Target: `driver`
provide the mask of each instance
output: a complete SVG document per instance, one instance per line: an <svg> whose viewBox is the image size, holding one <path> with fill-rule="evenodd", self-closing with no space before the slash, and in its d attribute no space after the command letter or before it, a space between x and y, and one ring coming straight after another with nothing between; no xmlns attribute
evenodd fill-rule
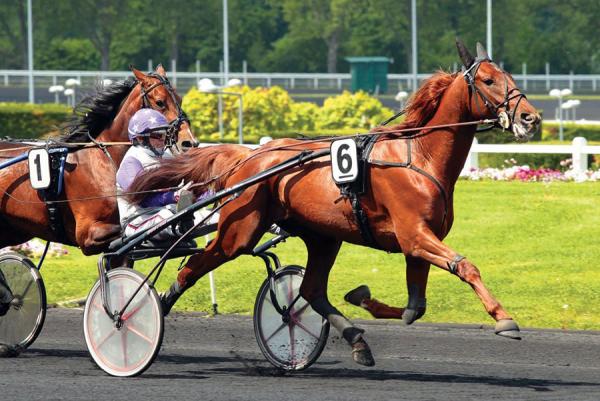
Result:
<svg viewBox="0 0 600 401"><path fill-rule="evenodd" d="M173 157L166 145L166 139L170 126L165 116L154 109L145 108L136 112L129 121L128 130L128 136L133 146L127 151L116 175L119 214L124 237L130 236L139 230L145 230L172 216L178 211L190 205L194 201L192 192L188 190L192 182L182 185L177 190L149 193L139 205L129 202L124 195L128 190L138 174L148 169L158 166L159 160ZM189 222L161 231L151 238L155 241L166 241L182 235L190 225ZM218 215L214 215L204 226L207 232L213 231L218 220ZM206 216L207 211L202 210L194 213L194 223L198 222Z"/></svg>

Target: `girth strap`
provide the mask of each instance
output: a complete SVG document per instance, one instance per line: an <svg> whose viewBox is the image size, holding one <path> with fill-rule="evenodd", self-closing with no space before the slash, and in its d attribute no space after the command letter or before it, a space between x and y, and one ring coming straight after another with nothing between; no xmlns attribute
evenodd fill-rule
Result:
<svg viewBox="0 0 600 401"><path fill-rule="evenodd" d="M368 185L368 158L378 137L376 134L368 137L359 137L355 139L356 141L358 161L358 179L354 182L343 184L338 184L341 195L349 199L361 236L367 245L376 248L380 248L376 242L369 225L368 217L361 204L359 197L365 193Z"/></svg>
<svg viewBox="0 0 600 401"><path fill-rule="evenodd" d="M51 177L51 183L48 188L38 190L38 193L41 199L46 203L49 219L49 226L59 242L66 242L66 235L58 204L53 202L54 201L58 200L62 193L64 177L64 168L68 151L65 147L64 151L50 153Z"/></svg>

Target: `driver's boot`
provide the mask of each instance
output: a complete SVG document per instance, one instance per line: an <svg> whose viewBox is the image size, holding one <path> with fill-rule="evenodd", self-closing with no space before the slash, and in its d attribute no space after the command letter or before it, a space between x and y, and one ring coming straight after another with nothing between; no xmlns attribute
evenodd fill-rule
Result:
<svg viewBox="0 0 600 401"><path fill-rule="evenodd" d="M185 209L193 204L195 199L194 194L192 191L185 190L181 192L176 208L177 213ZM178 222L176 227L176 231L179 235L183 235L185 233L194 226L194 216L191 212L186 218Z"/></svg>

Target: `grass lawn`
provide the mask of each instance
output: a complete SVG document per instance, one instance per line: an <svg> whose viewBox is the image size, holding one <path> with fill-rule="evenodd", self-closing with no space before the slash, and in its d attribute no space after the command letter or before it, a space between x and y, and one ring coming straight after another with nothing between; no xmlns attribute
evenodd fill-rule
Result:
<svg viewBox="0 0 600 401"><path fill-rule="evenodd" d="M460 253L466 255L478 266L487 285L505 307L522 326L576 329L600 329L600 245L600 213L600 184L495 182L459 181L455 192L456 216L454 226L446 242ZM346 244L342 248L330 277L329 293L331 302L351 318L370 318L367 313L343 302L343 294L357 285L367 283L376 297L399 307L406 304L405 266L403 256ZM493 323L468 285L438 268L432 266L428 289L428 311L423 320L430 322ZM257 291L265 277L264 266L260 260L245 255L215 271L219 310L223 313L251 313ZM85 257L76 249L72 249L69 256L47 259L42 271L50 303L69 299L85 297L97 277L96 257ZM209 311L211 306L208 277L205 277L180 300L175 309ZM304 264L306 259L305 248L299 239L292 239L276 248L283 264ZM172 261L165 270L158 285L160 291L165 289L176 276L177 262ZM152 263L145 261L136 266L140 270L147 270Z"/></svg>

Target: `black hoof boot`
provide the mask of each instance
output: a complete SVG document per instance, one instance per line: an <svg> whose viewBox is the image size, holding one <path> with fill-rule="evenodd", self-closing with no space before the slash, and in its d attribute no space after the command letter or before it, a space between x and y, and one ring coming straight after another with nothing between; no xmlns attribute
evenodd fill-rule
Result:
<svg viewBox="0 0 600 401"><path fill-rule="evenodd" d="M404 311L402 316L402 320L406 325L410 325L424 315L426 308L426 298L420 298L420 290L419 286L415 284L408 285L408 293L409 297L407 306Z"/></svg>
<svg viewBox="0 0 600 401"><path fill-rule="evenodd" d="M11 304L12 303L0 303L0 317L5 316L8 312L10 310Z"/></svg>
<svg viewBox="0 0 600 401"><path fill-rule="evenodd" d="M359 364L364 366L371 367L375 365L375 361L372 354L370 348L362 337L352 345L352 357L355 362Z"/></svg>
<svg viewBox="0 0 600 401"><path fill-rule="evenodd" d="M348 292L344 297L345 301L356 306L361 306L361 302L365 299L370 299L371 295L369 287L366 285L362 285Z"/></svg>
<svg viewBox="0 0 600 401"><path fill-rule="evenodd" d="M182 294L182 290L177 282L174 282L169 289L169 290L164 293L160 294L161 308L162 306L163 316L167 316L169 314L171 309Z"/></svg>
<svg viewBox="0 0 600 401"><path fill-rule="evenodd" d="M0 358L11 358L18 357L23 350L23 348L17 345L14 345L0 344Z"/></svg>
<svg viewBox="0 0 600 401"><path fill-rule="evenodd" d="M517 324L511 319L502 319L497 321L495 328L495 334L504 337L511 339L517 340L521 340L520 330Z"/></svg>

